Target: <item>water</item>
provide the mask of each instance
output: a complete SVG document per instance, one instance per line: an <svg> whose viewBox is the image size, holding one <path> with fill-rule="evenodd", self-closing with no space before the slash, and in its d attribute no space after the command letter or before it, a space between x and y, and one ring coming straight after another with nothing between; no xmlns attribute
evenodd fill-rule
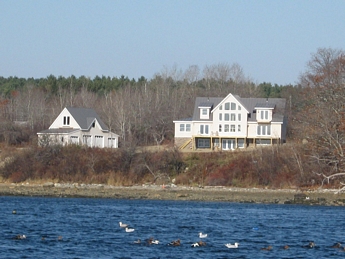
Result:
<svg viewBox="0 0 345 259"><path fill-rule="evenodd" d="M128 200L104 199L8 197L0 197L0 258L193 258L345 258L345 252L331 247L336 242L345 242L345 207L284 205L244 204L232 203ZM205 247L192 248L191 244L200 240L198 236L199 231L208 234ZM160 241L159 245L133 244L136 239L145 240L152 236ZM130 224L136 230L132 233L127 233L119 227L119 221ZM228 249L224 243L240 242L239 249ZM175 239L181 239L181 246L176 247L166 245ZM310 241L314 241L317 246L313 249L303 248ZM21 240L12 239L19 234L25 234L28 238ZM272 251L262 251L261 247L273 246ZM288 250L281 249L285 245L291 246ZM18 214L11 214L15 208ZM62 240L57 239L62 235Z"/></svg>

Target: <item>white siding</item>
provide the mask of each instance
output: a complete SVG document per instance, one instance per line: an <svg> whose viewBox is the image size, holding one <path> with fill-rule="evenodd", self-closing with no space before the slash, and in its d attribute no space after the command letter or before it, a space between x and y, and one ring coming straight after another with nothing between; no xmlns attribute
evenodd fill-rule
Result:
<svg viewBox="0 0 345 259"><path fill-rule="evenodd" d="M192 122L190 121L174 121L175 127L175 137L178 138L187 138L192 137L193 127ZM189 124L190 126L190 131L186 131L186 124ZM181 131L181 124L185 125L184 126L184 131Z"/></svg>
<svg viewBox="0 0 345 259"><path fill-rule="evenodd" d="M74 119L70 114L66 108L65 107L63 111L62 111L51 125L49 128L49 129L60 128L66 127L71 128L80 128L76 121ZM70 118L69 125L63 125L63 121L65 116Z"/></svg>

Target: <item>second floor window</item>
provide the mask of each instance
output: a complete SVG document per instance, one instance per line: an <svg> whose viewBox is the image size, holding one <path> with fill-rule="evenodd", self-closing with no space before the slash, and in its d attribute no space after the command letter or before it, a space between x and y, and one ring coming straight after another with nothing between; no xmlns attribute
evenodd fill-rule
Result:
<svg viewBox="0 0 345 259"><path fill-rule="evenodd" d="M68 116L64 116L63 119L63 125L65 126L70 125L70 117Z"/></svg>
<svg viewBox="0 0 345 259"><path fill-rule="evenodd" d="M266 110L267 111L262 110L261 112L260 110L260 116L262 120L268 120L268 111Z"/></svg>

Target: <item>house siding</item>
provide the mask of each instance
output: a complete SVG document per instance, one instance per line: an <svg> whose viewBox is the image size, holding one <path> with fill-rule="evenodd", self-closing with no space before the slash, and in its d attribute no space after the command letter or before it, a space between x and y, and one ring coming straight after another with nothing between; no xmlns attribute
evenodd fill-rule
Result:
<svg viewBox="0 0 345 259"><path fill-rule="evenodd" d="M119 135L109 131L97 115L92 109L76 108L71 108L76 115L77 119L73 117L67 108L64 108L51 125L49 129L38 133L39 144L46 142L53 144L67 145L71 144L86 145L90 147L109 148L118 148L118 141ZM64 125L67 120L64 121L64 117L69 117L69 125ZM83 128L77 123L78 120L84 125Z"/></svg>

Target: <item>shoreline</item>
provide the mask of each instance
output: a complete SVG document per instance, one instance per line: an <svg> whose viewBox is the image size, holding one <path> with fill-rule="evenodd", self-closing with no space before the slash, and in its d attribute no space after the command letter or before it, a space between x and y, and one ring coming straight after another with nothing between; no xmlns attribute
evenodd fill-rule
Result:
<svg viewBox="0 0 345 259"><path fill-rule="evenodd" d="M303 191L294 189L271 189L249 188L244 188L217 186L217 187L206 186L202 188L172 185L162 186L158 185L118 186L114 186L99 184L56 184L48 182L43 184L16 184L0 183L0 196L18 196L41 197L86 198L134 199L153 200L160 200L193 201L255 203L278 204L300 204L317 205L340 206L345 206L345 193L340 193L336 194L336 190L332 189L310 190Z"/></svg>

